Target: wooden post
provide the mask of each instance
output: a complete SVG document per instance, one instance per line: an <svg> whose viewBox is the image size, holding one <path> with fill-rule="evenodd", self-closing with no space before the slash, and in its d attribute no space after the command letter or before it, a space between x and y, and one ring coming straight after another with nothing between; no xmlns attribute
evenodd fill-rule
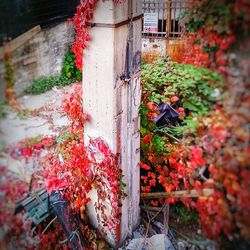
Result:
<svg viewBox="0 0 250 250"><path fill-rule="evenodd" d="M83 57L83 94L84 112L88 113L91 117L91 121L86 124L84 130L85 142L86 146L90 137L101 137L107 142L114 153L119 153L119 160L124 176L123 180L126 184L125 192L129 196L122 202L121 215L121 222L117 230L115 237L107 231L107 239L112 246L117 247L126 237L131 235L134 228L138 225L140 212L139 205L140 195L139 191L140 173L139 163L140 159L140 127L139 110L141 89L140 84L141 33L141 0L137 1L128 0L120 4L115 4L111 1L99 1L96 8L94 18L90 32L91 40L88 47L84 52ZM94 207L94 203L96 198L96 191L92 191L91 196L91 202L88 206L87 211L93 225L101 229L102 226L98 225L97 218ZM112 204L107 204L108 209Z"/></svg>
<svg viewBox="0 0 250 250"><path fill-rule="evenodd" d="M166 19L167 25L166 24L167 31L166 29L167 33L168 38L171 31L171 0L168 0L167 5L167 15Z"/></svg>

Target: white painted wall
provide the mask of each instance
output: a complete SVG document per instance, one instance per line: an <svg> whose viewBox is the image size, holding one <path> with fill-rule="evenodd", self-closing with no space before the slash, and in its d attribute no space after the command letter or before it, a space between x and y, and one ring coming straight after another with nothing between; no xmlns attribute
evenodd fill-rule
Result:
<svg viewBox="0 0 250 250"><path fill-rule="evenodd" d="M109 145L113 152L120 153L120 165L123 171L124 176L123 181L127 184L126 191L128 197L123 201L120 234L115 238L108 233L107 240L114 246L118 246L126 237L131 235L133 228L138 225L140 212L139 207L139 177L139 167L140 153L139 149L140 139L139 127L140 128L139 114L140 96L141 92L140 83L140 62L141 40L141 20L133 21L133 75L130 83L122 81L119 77L125 72L126 52L126 48L129 35L129 23L116 28L108 27L93 27L90 32L91 38L88 48L84 51L83 58L83 92L84 112L91 114L91 121L85 124L85 143L87 144L90 137L97 137L101 136ZM100 1L96 9L94 22L101 23L115 24L128 18L128 1L122 4L114 5L112 1ZM89 205L87 210L92 223L95 227L99 226L96 219L96 215L93 204L96 198L95 190L91 195L92 202ZM133 1L134 10L139 14L141 10L141 1Z"/></svg>

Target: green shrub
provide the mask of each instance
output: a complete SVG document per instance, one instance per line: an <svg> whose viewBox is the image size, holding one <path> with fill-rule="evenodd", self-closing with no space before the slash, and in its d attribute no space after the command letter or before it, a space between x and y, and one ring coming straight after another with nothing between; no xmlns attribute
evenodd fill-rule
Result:
<svg viewBox="0 0 250 250"><path fill-rule="evenodd" d="M0 119L4 118L6 115L5 107L7 104L7 100L6 99L2 99L1 101L0 99Z"/></svg>
<svg viewBox="0 0 250 250"><path fill-rule="evenodd" d="M51 76L44 76L37 79L33 80L32 85L25 89L25 93L28 94L32 94L34 95L43 93L50 90L54 87L56 86L60 87L68 85L76 81L82 80L81 79L82 75L80 71L76 68L74 60L75 60L75 55L70 47L69 50L65 55L65 58L63 63L63 67L61 73L61 75Z"/></svg>
<svg viewBox="0 0 250 250"><path fill-rule="evenodd" d="M79 69L78 70L75 64L75 59L76 57L74 53L71 48L70 46L69 49L67 53L66 52L65 57L61 74L63 76L66 78L71 79L75 81L80 81L82 77L82 74Z"/></svg>
<svg viewBox="0 0 250 250"><path fill-rule="evenodd" d="M26 94L40 94L50 90L55 86L61 87L59 86L65 86L70 84L74 81L71 79L66 78L63 76L59 76L59 75L57 76L44 76L33 81L31 86L28 87L25 91Z"/></svg>
<svg viewBox="0 0 250 250"><path fill-rule="evenodd" d="M141 118L141 128L142 137L150 131L162 134L166 133L180 137L186 132L194 133L199 123L198 123L197 119L211 110L214 104L218 102L218 97L216 97L216 90L220 89L219 93L222 92L222 77L218 74L206 69L185 64L180 64L175 62L169 61L169 58L167 58L158 60L155 64L143 64L142 66L141 77L143 85L142 94L142 102L140 110ZM157 104L155 105L162 103L171 103L172 107L176 109L180 107L184 108L186 113L185 119L183 119L173 126L161 128L157 128L147 116L148 111L147 104L150 102ZM178 97L179 101L172 103L171 102L171 98Z"/></svg>
<svg viewBox="0 0 250 250"><path fill-rule="evenodd" d="M178 204L178 205L174 207L174 209L178 215L180 219L180 222L186 224L196 224L198 222L199 216L197 212L198 211L193 210L189 210L182 204Z"/></svg>
<svg viewBox="0 0 250 250"><path fill-rule="evenodd" d="M189 65L172 62L167 59L159 59L155 65L147 64L142 65L142 71L141 78L145 86L142 92L148 96L148 100L155 103L168 102L173 95L178 95L182 102L184 108L188 108L192 112L197 114L206 113L214 102L214 89L220 87L222 79L220 75L209 70Z"/></svg>

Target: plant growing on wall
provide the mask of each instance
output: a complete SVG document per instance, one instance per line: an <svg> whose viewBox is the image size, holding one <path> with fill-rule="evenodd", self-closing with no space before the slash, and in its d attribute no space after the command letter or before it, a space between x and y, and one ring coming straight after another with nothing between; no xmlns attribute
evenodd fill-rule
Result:
<svg viewBox="0 0 250 250"><path fill-rule="evenodd" d="M5 76L6 84L6 88L13 88L13 87L15 83L14 74L14 70L11 59L11 55L9 51L5 52L4 58L5 62Z"/></svg>
<svg viewBox="0 0 250 250"><path fill-rule="evenodd" d="M72 51L70 47L69 50L65 55L65 58L64 58L62 70L60 75L52 76L43 76L37 79L33 80L32 84L28 87L25 89L25 93L30 94L34 94L34 95L43 93L50 90L54 87L60 87L65 86L77 81L80 81L82 77L80 70L76 68L75 61L75 55Z"/></svg>
<svg viewBox="0 0 250 250"><path fill-rule="evenodd" d="M6 83L5 89L6 97L9 103L12 107L17 108L16 100L16 96L13 88L15 83L14 72L14 68L12 62L12 56L10 47L9 43L10 42L5 39L4 44L4 58L5 74L4 76Z"/></svg>
<svg viewBox="0 0 250 250"><path fill-rule="evenodd" d="M83 137L84 125L84 121L89 120L89 116L83 113L82 100L82 86L78 84L74 86L74 92L70 94L66 94L62 104L62 110L70 121L70 125L63 130L56 136L39 136L32 138L28 138L18 143L11 151L12 157L22 157L27 161L32 157L37 158L41 167L36 173L36 177L39 181L44 180L44 184L49 192L55 190L64 189L65 198L69 201L72 208L75 213L79 213L82 218L85 218L85 212L86 204L91 201L87 194L94 188L97 192L98 200L94 205L96 210L98 221L104 233L108 230L115 236L117 226L120 222L120 213L121 201L125 196L124 189L125 185L122 181L122 172L118 163L118 156L112 152L105 141L100 138L91 139L87 148L85 147ZM106 210L107 203L111 205L111 213Z"/></svg>
<svg viewBox="0 0 250 250"><path fill-rule="evenodd" d="M210 67L225 74L225 68L229 60L227 52L236 41L236 37L242 39L249 34L248 24L249 24L248 16L249 10L249 4L245 1L235 1L225 0L219 1L213 0L211 1L205 0L203 1L193 1L189 9L183 13L182 17L185 24L185 28L188 33L189 37L187 44L186 52L183 56L183 63L187 63L206 67Z"/></svg>
<svg viewBox="0 0 250 250"><path fill-rule="evenodd" d="M65 59L64 59L62 71L61 75L64 76L64 77L74 81L80 81L82 77L81 71L76 67L75 63L75 59L76 57L71 48L72 47L69 47L68 51L65 55Z"/></svg>
<svg viewBox="0 0 250 250"><path fill-rule="evenodd" d="M70 127L61 133L57 139L57 144L56 151L46 156L44 164L47 170L46 173L47 186L48 190L53 190L63 188L65 189L65 197L69 200L74 211L84 213L86 204L91 200L87 195L89 191L93 188L97 189L98 201L95 206L99 223L106 228L115 236L116 225L120 222L120 212L121 200L124 195L122 188L122 173L118 163L117 155L113 154L104 140L100 138L91 139L87 148L84 146L83 133L83 126L85 121L90 119L88 115L83 114L82 101L82 89L80 85L76 85L75 91L63 100L63 109L71 123ZM112 209L110 215L107 214L105 202L110 202ZM64 161L59 161L61 157Z"/></svg>
<svg viewBox="0 0 250 250"><path fill-rule="evenodd" d="M76 67L81 71L82 71L83 63L83 52L84 50L87 46L87 44L90 40L90 36L88 26L94 16L94 11L95 7L99 0L94 0L90 1L80 1L80 3L77 7L75 16L72 19L76 33L75 38L75 42L72 46L72 50L76 56L75 61ZM124 0L114 0L112 1L116 4L123 3L126 1Z"/></svg>

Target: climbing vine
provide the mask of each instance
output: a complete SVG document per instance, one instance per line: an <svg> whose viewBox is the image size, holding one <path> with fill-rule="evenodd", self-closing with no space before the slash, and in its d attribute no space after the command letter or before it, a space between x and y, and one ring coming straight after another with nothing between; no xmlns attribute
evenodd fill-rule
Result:
<svg viewBox="0 0 250 250"><path fill-rule="evenodd" d="M82 108L82 90L80 85L76 85L75 91L63 100L63 109L68 118L72 122L69 128L61 132L57 138L57 146L54 152L48 154L45 158L44 163L48 190L56 190L61 188L65 189L65 196L70 202L73 210L82 214L85 212L85 205L91 200L88 196L89 191L94 187L97 191L98 200L95 206L99 222L105 227L109 229L115 235L116 226L120 219L120 212L121 200L124 195L121 188L122 182L122 174L118 162L117 156L113 154L103 139L99 138L91 139L87 147L84 146L83 129L84 121L89 120L90 116L83 115ZM105 212L108 201L112 207L110 215ZM56 152L57 157L54 156Z"/></svg>
<svg viewBox="0 0 250 250"><path fill-rule="evenodd" d="M10 46L10 44L7 38L6 38L4 42L4 60L5 72L4 76L6 84L5 87L5 94L9 104L15 109L18 110L18 106L16 98L16 94L13 87L14 87L15 82L14 73L14 69L12 59L12 54Z"/></svg>
<svg viewBox="0 0 250 250"><path fill-rule="evenodd" d="M205 102L205 113L201 107L195 108L199 102L199 89L194 89L187 95L183 95L183 90L176 85L173 92L169 86L174 86L171 80L176 78L178 71L170 69L168 61L160 65L148 66L147 71L143 72L142 77L144 88L142 110L142 138L141 147L143 155L141 166L142 170L142 192L151 192L161 188L168 193L178 190L188 190L195 189L200 194L198 198L184 198L180 199L188 208L195 208L199 213L202 229L210 238L215 239L224 234L231 240L250 239L250 225L247 219L250 215L249 204L250 192L249 173L249 102L249 83L248 78L249 66L249 29L249 5L248 1L203 1L193 1L191 8L184 14L184 20L189 37L187 48L182 63L191 64L219 72L223 75L223 89L218 88L218 85L210 85L211 81L203 73L201 79L209 81L204 84L213 88L214 103ZM157 126L157 117L162 114L162 107L161 102L167 103L179 114L178 119L171 108L172 116L164 127ZM181 81L185 92L193 88L189 80L192 76L183 72ZM163 199L151 200L151 205L158 205L162 203ZM203 192L208 188L214 191L210 196L205 196ZM188 107L183 105L190 96L192 105ZM167 198L167 202L172 203L179 199ZM194 79L199 82L199 74L195 73ZM202 93L210 93L202 87ZM205 101L207 97L203 96L201 101ZM244 45L238 44L239 39ZM243 58L242 53L246 53Z"/></svg>
<svg viewBox="0 0 250 250"><path fill-rule="evenodd" d="M73 22L76 34L75 37L75 41L73 45L72 46L72 50L75 54L76 58L75 60L76 66L80 71L82 71L83 61L83 52L87 45L90 39L90 35L88 26L93 18L94 16L94 11L95 7L99 0L89 0L85 1L80 1L80 4L77 6L75 15L72 20ZM123 3L126 1L124 0L114 0L112 1L116 4Z"/></svg>
<svg viewBox="0 0 250 250"><path fill-rule="evenodd" d="M236 38L240 36L240 39L248 35L248 30L247 25L249 21L248 15L250 8L248 1L230 1L226 0L218 1L213 0L211 1L206 0L202 1L193 1L189 9L183 13L185 28L188 34L187 46L181 62L215 69L225 75L226 66L228 63L229 58L227 53L236 42Z"/></svg>
<svg viewBox="0 0 250 250"><path fill-rule="evenodd" d="M63 189L65 198L69 201L71 207L74 213L79 214L84 221L86 217L86 206L91 200L90 191L94 189L97 195L97 200L93 201L97 216L97 219L103 234L110 232L115 238L117 227L120 223L120 210L122 198L126 196L124 192L125 185L122 181L122 172L118 163L118 156L112 152L105 141L101 138L91 138L87 147L84 143L83 133L84 129L84 122L89 120L90 116L83 114L82 99L82 85L76 84L72 93L66 94L62 102L61 109L70 121L70 125L61 130L57 136L38 136L20 141L16 145L9 148L10 155L15 159L23 159L28 163L31 158L37 163L36 169L32 169L33 174L30 188L34 189L44 187L49 192ZM59 231L54 231L50 234L39 234L41 244L43 239L49 239ZM89 234L89 230L85 227L84 233ZM58 242L54 242L51 246L55 246ZM94 243L90 240L89 245ZM18 199L19 196L11 198ZM14 219L15 217L11 214Z"/></svg>

